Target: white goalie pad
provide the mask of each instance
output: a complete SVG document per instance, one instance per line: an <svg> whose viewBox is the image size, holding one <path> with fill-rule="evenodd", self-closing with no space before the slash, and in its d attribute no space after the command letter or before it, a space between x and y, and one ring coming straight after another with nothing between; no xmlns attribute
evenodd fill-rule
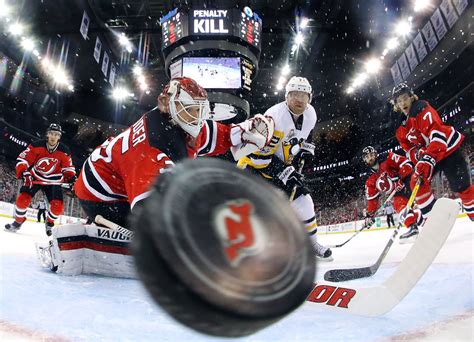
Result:
<svg viewBox="0 0 474 342"><path fill-rule="evenodd" d="M114 277L129 278L137 278L134 267L133 258L130 251L130 238L119 233L106 228L93 225L73 224L71 225L64 225L53 229L52 238L46 246L37 245L37 252L42 265L51 269L59 274L71 276L82 274L94 274Z"/></svg>

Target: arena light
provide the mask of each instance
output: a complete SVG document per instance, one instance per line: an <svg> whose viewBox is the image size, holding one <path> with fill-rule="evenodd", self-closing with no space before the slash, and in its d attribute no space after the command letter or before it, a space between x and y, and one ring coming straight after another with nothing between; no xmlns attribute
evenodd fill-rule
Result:
<svg viewBox="0 0 474 342"><path fill-rule="evenodd" d="M0 0L0 17L8 17L8 16L11 12L11 8L4 2L6 1Z"/></svg>
<svg viewBox="0 0 474 342"><path fill-rule="evenodd" d="M368 74L376 74L380 69L382 65L380 60L376 58L370 58L365 64L365 68Z"/></svg>
<svg viewBox="0 0 474 342"><path fill-rule="evenodd" d="M119 36L118 41L119 39L119 44L124 47L125 47L128 52L132 52L132 45L130 41L127 36L123 33L122 32Z"/></svg>
<svg viewBox="0 0 474 342"><path fill-rule="evenodd" d="M287 64L283 67L282 71L282 75L287 76L290 72L291 70L289 65Z"/></svg>
<svg viewBox="0 0 474 342"><path fill-rule="evenodd" d="M26 38L22 40L21 43L22 48L26 51L31 51L35 49L35 45L34 41L30 38Z"/></svg>
<svg viewBox="0 0 474 342"><path fill-rule="evenodd" d="M69 82L68 76L65 70L64 70L60 68L56 68L53 74L51 75L54 82L55 83L62 86L67 85Z"/></svg>
<svg viewBox="0 0 474 342"><path fill-rule="evenodd" d="M297 46L301 45L304 41L304 36L301 32L297 32L299 33L295 36L295 41L294 41Z"/></svg>
<svg viewBox="0 0 474 342"><path fill-rule="evenodd" d="M112 96L115 100L120 101L124 100L125 99L129 96L130 96L130 93L126 88L122 87L116 87L118 88L114 88L112 92Z"/></svg>
<svg viewBox="0 0 474 342"><path fill-rule="evenodd" d="M352 94L354 91L355 90L354 87L350 86L346 89L346 93L348 94Z"/></svg>
<svg viewBox="0 0 474 342"><path fill-rule="evenodd" d="M137 64L133 67L133 74L137 76L139 76L143 74L143 70L141 66Z"/></svg>
<svg viewBox="0 0 474 342"><path fill-rule="evenodd" d="M8 28L9 33L15 36L19 36L23 34L25 30L25 29L24 25L18 22L14 23L12 23Z"/></svg>
<svg viewBox="0 0 474 342"><path fill-rule="evenodd" d="M365 73L362 73L355 77L355 78L352 84L352 87L356 88L364 84L368 77L369 76Z"/></svg>
<svg viewBox="0 0 474 342"><path fill-rule="evenodd" d="M389 50L392 50L398 47L399 43L397 39L397 38L393 37L395 38L392 38L387 41L387 46L385 47Z"/></svg>
<svg viewBox="0 0 474 342"><path fill-rule="evenodd" d="M278 81L278 83L283 85L286 81L286 77L282 76L281 75Z"/></svg>
<svg viewBox="0 0 474 342"><path fill-rule="evenodd" d="M305 28L307 27L309 23L309 19L305 17L304 16L301 20L300 24L300 28Z"/></svg>
<svg viewBox="0 0 474 342"><path fill-rule="evenodd" d="M414 10L415 12L419 12L424 10L428 8L431 4L429 0L415 0L414 6Z"/></svg>
<svg viewBox="0 0 474 342"><path fill-rule="evenodd" d="M283 88L283 84L282 83L278 83L276 87L277 90L282 90Z"/></svg>
<svg viewBox="0 0 474 342"><path fill-rule="evenodd" d="M403 36L407 36L411 31L412 27L411 23L407 20L402 20L397 24L396 29L396 34L401 37Z"/></svg>

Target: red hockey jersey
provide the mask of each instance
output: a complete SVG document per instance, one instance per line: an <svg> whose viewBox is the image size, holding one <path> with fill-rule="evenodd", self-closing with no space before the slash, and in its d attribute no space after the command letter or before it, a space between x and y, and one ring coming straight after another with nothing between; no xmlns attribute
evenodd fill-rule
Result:
<svg viewBox="0 0 474 342"><path fill-rule="evenodd" d="M47 149L47 140L39 140L29 145L17 158L16 171L16 175L19 180L22 176L22 173L26 170L30 171L35 180L45 182L55 183L63 181L63 175L67 178L74 176L76 173L73 165L69 148L61 142L60 142L54 150L50 151Z"/></svg>
<svg viewBox="0 0 474 342"><path fill-rule="evenodd" d="M231 145L230 131L231 127L209 120L205 122L200 134L196 140L191 141L179 126L173 125L164 114L157 111L153 111L142 116L137 122L117 136L106 141L91 154L84 164L79 177L74 186L75 193L80 199L97 202L128 201L132 209L136 203L149 195L149 191L157 176L164 173L177 162L185 158L193 158L197 156L222 154L228 151Z"/></svg>
<svg viewBox="0 0 474 342"><path fill-rule="evenodd" d="M396 130L396 137L401 146L405 151L407 156L413 163L417 162L416 154L420 148L423 148L427 154L434 158L438 162L448 156L460 146L465 137L451 126L444 124L436 110L426 101L418 100L413 103L410 110L410 114L405 123Z"/></svg>
<svg viewBox="0 0 474 342"><path fill-rule="evenodd" d="M367 209L368 213L372 213L376 211L378 207L378 200L380 196L380 193L391 193L394 189L395 182L408 176L413 172L413 164L406 158L397 154L390 152L387 158L384 162L380 163L378 169L372 169L373 174L370 175L366 182L365 187L367 202Z"/></svg>

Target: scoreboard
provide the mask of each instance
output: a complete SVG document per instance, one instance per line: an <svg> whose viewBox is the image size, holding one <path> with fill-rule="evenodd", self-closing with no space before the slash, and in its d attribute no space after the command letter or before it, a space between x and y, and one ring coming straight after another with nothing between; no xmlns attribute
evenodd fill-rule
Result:
<svg viewBox="0 0 474 342"><path fill-rule="evenodd" d="M162 30L162 47L163 49L175 43L182 38L188 35L187 22L187 16L182 13L177 11L177 9L175 9L162 18L161 22Z"/></svg>
<svg viewBox="0 0 474 342"><path fill-rule="evenodd" d="M255 13L254 14L248 6L240 14L241 19L239 25L237 25L239 32L238 34L241 39L251 45L255 46L256 48L260 48L261 44L261 30L262 20Z"/></svg>
<svg viewBox="0 0 474 342"><path fill-rule="evenodd" d="M213 37L211 38L221 37L225 38L232 37L238 38L243 45L249 45L260 51L261 41L262 19L247 6L243 10L235 9L222 10L214 9L194 9L189 11L189 13L181 12L176 9L172 10L159 21L162 27L162 49L164 50L176 43L181 39L185 37L192 36Z"/></svg>

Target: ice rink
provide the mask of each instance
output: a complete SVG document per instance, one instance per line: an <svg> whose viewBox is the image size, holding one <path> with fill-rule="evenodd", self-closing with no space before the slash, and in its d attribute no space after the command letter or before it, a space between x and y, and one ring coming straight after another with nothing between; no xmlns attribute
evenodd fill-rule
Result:
<svg viewBox="0 0 474 342"><path fill-rule="evenodd" d="M53 341L196 341L230 340L210 337L196 333L178 324L158 308L147 294L139 281L91 276L66 277L56 275L40 267L35 255L34 242L47 240L43 224L27 222L17 234L3 232L3 225L11 220L1 216L0 247L1 267L0 312L0 340ZM284 319L252 336L240 339L247 341L399 341L474 341L474 225L465 217L458 219L446 243L433 263L417 285L397 307L386 315L375 318L368 318L326 310L322 307L308 302ZM326 269L341 267L366 266L375 262L393 230L362 232L342 248L333 249L334 263L318 263L317 277L321 279ZM392 248L378 273L371 278L351 282L346 284L362 285L381 282L388 277L410 248L411 244L400 245L397 241ZM320 240L323 244L336 244L346 240L351 235L345 234L321 235Z"/></svg>

